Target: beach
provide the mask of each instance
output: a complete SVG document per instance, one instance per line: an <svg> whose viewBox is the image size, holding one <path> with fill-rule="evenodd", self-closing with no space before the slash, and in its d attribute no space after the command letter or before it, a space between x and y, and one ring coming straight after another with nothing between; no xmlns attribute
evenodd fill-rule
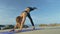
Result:
<svg viewBox="0 0 60 34"><path fill-rule="evenodd" d="M38 30L30 31L25 32L13 33L16 34L60 34L60 27L39 27L42 29ZM0 30L0 32L5 32L10 30L12 29L7 29L9 30ZM17 30L17 29L16 28L16 30Z"/></svg>
<svg viewBox="0 0 60 34"><path fill-rule="evenodd" d="M27 32L17 33L15 34L60 34L60 29L53 29L49 30L43 30L31 31Z"/></svg>

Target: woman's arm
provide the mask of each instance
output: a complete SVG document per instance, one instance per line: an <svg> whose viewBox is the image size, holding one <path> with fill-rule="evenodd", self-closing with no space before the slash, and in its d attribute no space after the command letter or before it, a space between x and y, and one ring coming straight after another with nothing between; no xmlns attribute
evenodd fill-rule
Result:
<svg viewBox="0 0 60 34"><path fill-rule="evenodd" d="M26 19L26 13L23 13L22 16L23 16L20 28L20 30L22 30L24 23Z"/></svg>

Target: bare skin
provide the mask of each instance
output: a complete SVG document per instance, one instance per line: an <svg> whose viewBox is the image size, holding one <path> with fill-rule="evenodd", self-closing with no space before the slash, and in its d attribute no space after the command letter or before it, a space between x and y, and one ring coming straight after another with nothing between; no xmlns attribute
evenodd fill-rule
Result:
<svg viewBox="0 0 60 34"><path fill-rule="evenodd" d="M16 20L16 25L13 30L10 31L10 32L16 29L17 26L21 31L22 30L24 23L26 19L26 15L27 15L25 12L21 14L20 17L22 17L22 20L18 22ZM18 32L19 30L15 31Z"/></svg>
<svg viewBox="0 0 60 34"><path fill-rule="evenodd" d="M23 26L25 22L27 15L27 14L28 13L24 12L19 16L22 17L22 20L18 22L16 20L16 27L15 25L14 30L15 30L17 26L20 30L21 31L23 28ZM27 11L29 13L31 11L29 10L31 9L27 8L24 10ZM33 29L35 29L35 26L33 26ZM19 30L15 31L18 32ZM29 17L29 19L30 19L30 18ZM31 19L32 21L32 18ZM12 31L12 30L11 29L11 31Z"/></svg>

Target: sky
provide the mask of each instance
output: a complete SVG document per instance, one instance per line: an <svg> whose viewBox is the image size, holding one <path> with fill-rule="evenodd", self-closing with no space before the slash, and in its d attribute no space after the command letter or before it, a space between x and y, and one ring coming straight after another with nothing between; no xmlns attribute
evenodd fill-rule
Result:
<svg viewBox="0 0 60 34"><path fill-rule="evenodd" d="M0 24L16 24L16 21L15 20L17 16L18 16L23 12L25 8L30 6L31 7L37 7L37 9L31 12L30 13L32 18L34 22L34 24L49 24L53 23L51 24L56 23L60 23L60 0L0 0ZM26 18L25 24L31 24L28 18Z"/></svg>

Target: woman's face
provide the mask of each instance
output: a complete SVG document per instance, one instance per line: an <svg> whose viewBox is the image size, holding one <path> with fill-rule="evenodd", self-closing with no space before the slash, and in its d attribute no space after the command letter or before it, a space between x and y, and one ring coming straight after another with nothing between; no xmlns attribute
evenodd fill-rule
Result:
<svg viewBox="0 0 60 34"><path fill-rule="evenodd" d="M30 9L28 8L26 8L25 11L30 12Z"/></svg>

